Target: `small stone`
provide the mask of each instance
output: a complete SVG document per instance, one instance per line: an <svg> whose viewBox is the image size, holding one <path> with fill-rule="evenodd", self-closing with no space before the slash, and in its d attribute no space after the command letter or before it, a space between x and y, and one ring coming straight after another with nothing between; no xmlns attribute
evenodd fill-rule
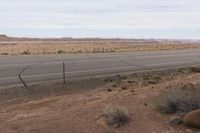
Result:
<svg viewBox="0 0 200 133"><path fill-rule="evenodd" d="M1 110L0 113L6 113L6 111L5 110Z"/></svg>
<svg viewBox="0 0 200 133"><path fill-rule="evenodd" d="M123 86L125 87L122 87L121 86L122 90L127 90L127 87Z"/></svg>
<svg viewBox="0 0 200 133"><path fill-rule="evenodd" d="M189 129L186 129L186 133L193 133L193 131Z"/></svg>
<svg viewBox="0 0 200 133"><path fill-rule="evenodd" d="M129 79L128 83L131 83L129 84L134 83L134 81L130 81Z"/></svg>
<svg viewBox="0 0 200 133"><path fill-rule="evenodd" d="M158 84L158 81L152 80L150 80L146 83L151 84Z"/></svg>
<svg viewBox="0 0 200 133"><path fill-rule="evenodd" d="M113 90L109 88L109 89L106 90L109 92L111 92Z"/></svg>

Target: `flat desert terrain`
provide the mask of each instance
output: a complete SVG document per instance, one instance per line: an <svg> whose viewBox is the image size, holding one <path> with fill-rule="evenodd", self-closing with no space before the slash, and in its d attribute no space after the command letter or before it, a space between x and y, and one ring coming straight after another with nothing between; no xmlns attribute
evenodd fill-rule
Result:
<svg viewBox="0 0 200 133"><path fill-rule="evenodd" d="M198 129L188 127L183 124L177 125L172 125L167 122L176 114L163 114L158 111L156 104L156 100L161 91L165 90L173 86L180 85L193 84L195 85L200 83L200 73L192 70L191 68L181 68L183 69L173 70L158 71L153 72L124 75L118 75L110 77L100 78L93 78L82 80L72 81L68 81L67 85L63 86L59 83L52 83L40 85L36 84L31 86L28 90L22 87L6 88L0 90L0 130L4 133L19 133L23 132L30 133L107 133L199 133ZM104 117L101 117L104 111L107 106L116 106L125 108L128 112L129 120L125 125L117 128L108 127L105 122Z"/></svg>
<svg viewBox="0 0 200 133"><path fill-rule="evenodd" d="M115 52L121 52L142 51L149 51L168 50L172 50L193 49L200 49L200 42L198 41L192 42L194 41L166 40L160 40L146 39L148 40L142 39L102 39L96 38L89 39L91 38L79 39L68 38L52 39L42 39L20 38L16 38L8 37L4 35L0 35L0 55L12 55L33 54L49 54L76 53L94 53Z"/></svg>

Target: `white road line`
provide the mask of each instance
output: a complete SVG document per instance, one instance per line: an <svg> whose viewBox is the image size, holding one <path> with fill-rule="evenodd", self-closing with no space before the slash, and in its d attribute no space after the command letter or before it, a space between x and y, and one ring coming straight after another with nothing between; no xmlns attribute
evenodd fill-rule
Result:
<svg viewBox="0 0 200 133"><path fill-rule="evenodd" d="M200 53L195 53L197 54L191 53L189 54L173 54L169 55L171 54L159 55L155 55L147 56L135 57L136 59L149 58L154 58L167 57L172 57L185 56L191 55L196 56L200 56Z"/></svg>
<svg viewBox="0 0 200 133"><path fill-rule="evenodd" d="M111 57L113 56L109 57L110 56L106 57L100 57L98 58L103 58L101 59L106 58L129 58L133 57L135 59L144 59L149 58L147 59L151 58L155 58L166 57L173 57L186 56L191 55L196 56L200 56L200 53L195 53L197 54L191 53L187 54L174 54L168 55L170 54L158 55L153 55L147 56L149 55L142 56L142 55L138 57L133 55L131 56L115 56ZM61 61L56 61L50 62L52 61L45 62L39 61L41 62L36 62L35 64L40 65L51 64L55 64L63 62ZM14 67L19 66L23 66L30 65L30 63L26 63L22 64L16 64L4 65L0 65L0 67L11 67L16 66ZM88 59L86 60L90 61L93 59ZM77 59L73 60L76 61L76 60ZM84 61L84 60L85 59L81 60ZM95 59L96 61L96 58Z"/></svg>
<svg viewBox="0 0 200 133"><path fill-rule="evenodd" d="M66 72L66 74L72 74L81 73L92 72L105 71L116 70L120 69L118 70L122 69L135 68L137 67L135 66L130 66L132 67L128 66L130 67L124 67L112 68L98 69L90 70L76 71L70 72ZM50 76L61 75L64 73L52 73L48 74L41 74L35 75L25 76L21 76L25 78L37 77L41 77ZM0 80L13 79L18 79L18 77L10 77L6 78L0 78Z"/></svg>
<svg viewBox="0 0 200 133"><path fill-rule="evenodd" d="M57 61L53 62L38 62L33 64L40 65L42 65L45 64L43 65L48 64L55 64L62 63L62 61ZM6 67L19 66L26 66L31 64L32 63L28 63L24 64L18 64L4 65L0 65L0 67Z"/></svg>
<svg viewBox="0 0 200 133"><path fill-rule="evenodd" d="M16 79L20 79L17 77L8 77L6 78L0 78L0 80L7 80Z"/></svg>
<svg viewBox="0 0 200 133"><path fill-rule="evenodd" d="M195 61L186 61L182 62L178 61L180 62L176 61L178 62L175 62L171 63L173 62L167 63L161 63L155 64L145 65L145 67L159 66L166 65L179 65L189 63L194 63ZM200 59L198 62L200 63ZM198 61L196 61L196 62L197 62Z"/></svg>
<svg viewBox="0 0 200 133"><path fill-rule="evenodd" d="M122 69L135 68L137 67L135 66L131 66L127 67L123 67L113 68L97 69L91 70L75 71L71 72L66 72L66 74L72 74L81 73L92 72L105 71L116 70L120 69L118 70ZM49 74L41 74L35 75L25 76L21 76L25 78L38 77L53 76L60 75L64 73L51 73ZM0 80L16 79L18 79L18 77L17 77L9 77L5 78L0 78Z"/></svg>

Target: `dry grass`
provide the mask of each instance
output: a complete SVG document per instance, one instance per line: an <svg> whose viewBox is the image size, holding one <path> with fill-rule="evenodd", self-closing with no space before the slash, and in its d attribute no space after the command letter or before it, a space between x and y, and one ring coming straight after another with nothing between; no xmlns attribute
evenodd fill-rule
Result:
<svg viewBox="0 0 200 133"><path fill-rule="evenodd" d="M200 108L200 89L199 85L195 86L192 84L187 84L183 86L177 86L171 87L168 89L162 92L161 93L158 98L157 101L157 105L160 112L165 113L175 113L179 112L186 113L193 110L198 109Z"/></svg>
<svg viewBox="0 0 200 133"><path fill-rule="evenodd" d="M128 111L124 108L112 106L107 106L104 111L105 121L106 119L106 124L110 127L119 127L123 125L127 122L129 118L128 115Z"/></svg>
<svg viewBox="0 0 200 133"><path fill-rule="evenodd" d="M97 41L93 40L95 41L36 41L18 42L20 41L12 42L1 42L0 49L0 54L4 56L6 52L9 55L18 55L23 54L24 51L28 51L31 54L55 54L60 53L58 54L65 53L99 53L114 52L118 52L139 51L148 51L169 50L190 49L200 49L200 45L198 44L183 44L175 42L167 43L168 42L159 43L155 43L151 42L147 43L127 42L109 41Z"/></svg>

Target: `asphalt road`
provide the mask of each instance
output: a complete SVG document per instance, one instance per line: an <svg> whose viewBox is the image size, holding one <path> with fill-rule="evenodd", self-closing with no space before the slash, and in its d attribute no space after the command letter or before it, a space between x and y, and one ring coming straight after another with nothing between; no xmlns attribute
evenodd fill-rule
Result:
<svg viewBox="0 0 200 133"><path fill-rule="evenodd" d="M96 76L109 75L126 72L134 72L154 70L166 69L200 64L200 50L179 50L177 51L170 51L138 52L116 53L82 54L55 55L40 55L18 56L4 56L0 57L0 86L13 85L21 83L18 77L19 72L20 72L25 68L29 66L22 75L22 78L28 83L38 82L45 81L62 79L62 61L65 61L66 78L69 79L83 78Z"/></svg>

